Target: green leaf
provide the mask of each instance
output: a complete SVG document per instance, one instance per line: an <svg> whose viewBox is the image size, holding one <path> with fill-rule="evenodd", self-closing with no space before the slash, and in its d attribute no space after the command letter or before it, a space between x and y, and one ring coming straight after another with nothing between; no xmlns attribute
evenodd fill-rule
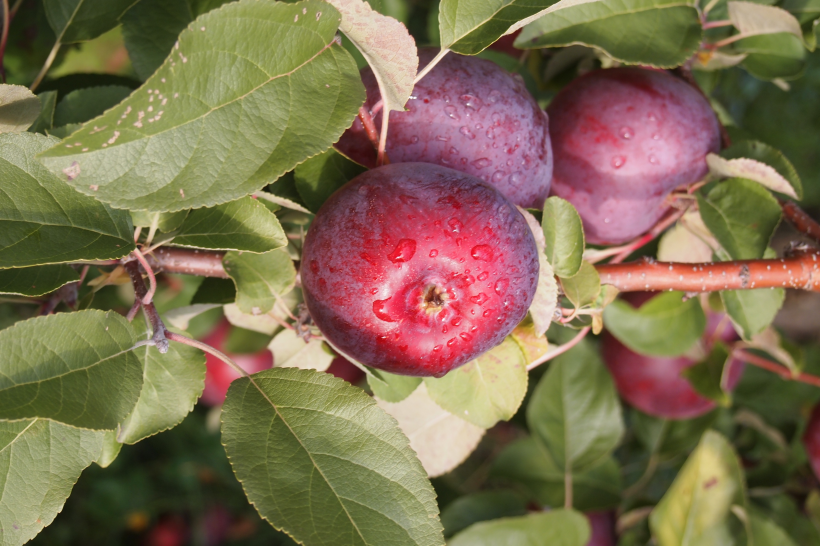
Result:
<svg viewBox="0 0 820 546"><path fill-rule="evenodd" d="M536 218L525 209L518 207L519 211L524 217L535 239L539 262L539 276L535 294L528 310L529 315L532 319L534 332L537 337L544 336L552 323L558 303L558 286L553 269L547 259L545 252L546 244L543 231Z"/></svg>
<svg viewBox="0 0 820 546"><path fill-rule="evenodd" d="M542 227L546 242L546 256L556 275L560 277L571 277L577 274L582 264L585 245L583 227L580 217L572 204L554 195L546 200L542 220Z"/></svg>
<svg viewBox="0 0 820 546"><path fill-rule="evenodd" d="M535 438L528 437L516 441L507 446L494 460L490 472L491 476L507 480L523 486L541 506L558 507L565 506L565 480L564 469L558 467L546 449L540 445ZM574 473L572 479L573 505L576 509L587 512L612 509L618 506L621 500L621 478L619 465L611 456L601 464L581 473Z"/></svg>
<svg viewBox="0 0 820 546"><path fill-rule="evenodd" d="M613 381L597 353L588 343L583 342L574 348L555 359L536 387L527 408L527 421L530 431L547 449L558 467L567 472L581 472L600 464L617 447L624 430L620 405Z"/></svg>
<svg viewBox="0 0 820 546"><path fill-rule="evenodd" d="M514 492L507 490L499 490L495 491L485 491L460 497L446 506L440 515L444 530L445 537L452 536L475 523L507 517L522 516L527 514L526 500Z"/></svg>
<svg viewBox="0 0 820 546"><path fill-rule="evenodd" d="M761 258L782 216L781 207L771 193L756 182L744 179L731 179L717 185L705 196L699 192L697 196L701 217L707 227L732 258L738 260Z"/></svg>
<svg viewBox="0 0 820 546"><path fill-rule="evenodd" d="M785 290L781 288L774 289L742 290L733 291L729 290L720 292L722 302L736 329L745 340L749 341L755 335L761 332L771 324L785 299Z"/></svg>
<svg viewBox="0 0 820 546"><path fill-rule="evenodd" d="M68 283L80 280L78 274L71 266L60 264L62 265L52 265L0 270L0 294L15 294L33 297L47 294Z"/></svg>
<svg viewBox="0 0 820 546"><path fill-rule="evenodd" d="M600 277L596 269L588 262L582 260L580 268L574 276L566 278L560 278L561 284L565 295L573 304L577 308L588 306L595 302L600 294L601 290L601 286Z"/></svg>
<svg viewBox="0 0 820 546"><path fill-rule="evenodd" d="M278 249L262 254L256 254L233 252L227 252L223 259L223 264L226 272L235 283L237 291L236 304L243 313L256 315L269 312L273 307L277 299L292 289L295 283L296 273L294 265L285 249Z"/></svg>
<svg viewBox="0 0 820 546"><path fill-rule="evenodd" d="M372 368L368 368L369 372L366 377L369 386L376 397L387 402L394 403L398 403L406 398L423 382L421 377L406 376L394 374Z"/></svg>
<svg viewBox="0 0 820 546"><path fill-rule="evenodd" d="M162 232L167 233L175 230L180 227L187 217L190 211L188 210L183 210L173 213L168 213L141 211L130 211L130 213L134 226L138 226L150 228L155 222L157 228Z"/></svg>
<svg viewBox="0 0 820 546"><path fill-rule="evenodd" d="M448 412L435 403L429 396L426 385L422 384L400 403L390 403L377 399L378 406L398 421L399 427L409 440L411 449L416 453L428 476L433 477L444 475L458 466L475 450L485 433L484 429Z"/></svg>
<svg viewBox="0 0 820 546"><path fill-rule="evenodd" d="M209 277L204 279L191 301L192 304L230 304L235 302L237 293L236 286L233 280Z"/></svg>
<svg viewBox="0 0 820 546"><path fill-rule="evenodd" d="M117 429L117 441L121 443L133 444L143 439L173 427L180 423L191 410L203 391L205 378L205 355L201 350L178 343L171 343L167 352L162 355L156 347L144 346L137 349L133 352L139 359L143 369L143 384L137 403L133 410ZM143 322L138 335L142 334L146 338L151 337Z"/></svg>
<svg viewBox="0 0 820 546"><path fill-rule="evenodd" d="M197 17L231 0L140 0L122 16L122 31L125 44L134 69L141 80L146 80L163 62L172 50L179 34Z"/></svg>
<svg viewBox="0 0 820 546"><path fill-rule="evenodd" d="M43 0L43 4L48 21L57 36L59 41L63 43L71 43L91 40L116 27L119 23L119 19L128 8L135 4L135 0Z"/></svg>
<svg viewBox="0 0 820 546"><path fill-rule="evenodd" d="M724 343L717 342L704 360L684 370L681 375L686 378L697 392L721 405L728 407L731 403L731 395L726 386L725 374L726 366L730 359L730 351Z"/></svg>
<svg viewBox="0 0 820 546"><path fill-rule="evenodd" d="M678 420L672 420L653 417L632 408L631 417L632 429L643 445L652 453L665 458L677 456L691 452L698 443L704 432L711 427L717 417L717 413L713 411L692 419Z"/></svg>
<svg viewBox="0 0 820 546"><path fill-rule="evenodd" d="M84 123L102 114L129 96L133 91L130 87L122 86L101 86L75 90L64 96L57 105L54 112L53 125L59 127L66 125Z"/></svg>
<svg viewBox="0 0 820 546"><path fill-rule="evenodd" d="M102 432L103 439L102 442L102 448L100 454L95 462L102 468L107 468L116 459L120 452L123 444L117 441L117 431L112 430Z"/></svg>
<svg viewBox="0 0 820 546"><path fill-rule="evenodd" d="M737 456L732 447L723 436L713 431L707 431L696 449L689 457L669 489L650 515L649 524L658 546L708 546L734 543L728 527L732 505L746 506L744 477Z"/></svg>
<svg viewBox="0 0 820 546"><path fill-rule="evenodd" d="M26 131L37 119L41 111L41 100L26 87L19 85L0 84L0 133L13 133Z"/></svg>
<svg viewBox="0 0 820 546"><path fill-rule="evenodd" d="M459 417L482 428L490 428L499 421L508 420L516 413L526 394L528 377L525 358L518 344L508 336L501 344L441 378L424 377L430 397L442 408Z"/></svg>
<svg viewBox="0 0 820 546"><path fill-rule="evenodd" d="M326 371L334 359L335 355L327 349L320 338L312 338L307 342L292 329L282 329L271 341L267 348L273 353L274 365L278 367L294 367L304 369L311 369L322 372Z"/></svg>
<svg viewBox="0 0 820 546"><path fill-rule="evenodd" d="M311 212L317 212L323 203L337 190L350 180L368 169L348 159L331 148L325 152L307 160L294 170L294 178L298 192Z"/></svg>
<svg viewBox="0 0 820 546"><path fill-rule="evenodd" d="M515 42L515 47L528 48L553 47L578 44L599 48L615 59L627 63L671 68L680 65L695 53L702 38L702 29L697 8L693 2L682 0L624 0L617 2L602 0L592 1L562 0L553 5L538 19L526 26Z"/></svg>
<svg viewBox="0 0 820 546"><path fill-rule="evenodd" d="M104 434L96 431L82 430L44 419L0 422L0 544L7 546L17 546L26 543L52 522L60 511L82 471L98 458L101 451Z"/></svg>
<svg viewBox="0 0 820 546"><path fill-rule="evenodd" d="M729 19L742 36L751 36L769 34L775 34L783 32L790 33L802 40L803 36L799 21L790 13L784 9L774 6L770 6L747 1L729 1L727 4Z"/></svg>
<svg viewBox="0 0 820 546"><path fill-rule="evenodd" d="M734 45L734 52L747 55L741 66L757 78L766 80L783 79L788 80L800 77L805 70L806 62L806 52L802 40L793 35L788 33L780 33L748 37L737 41Z"/></svg>
<svg viewBox="0 0 820 546"><path fill-rule="evenodd" d="M36 96L40 99L41 107L40 113L28 130L30 132L44 134L53 128L53 119L58 95L57 91L43 91Z"/></svg>
<svg viewBox="0 0 820 546"><path fill-rule="evenodd" d="M80 191L119 208L170 212L234 201L272 182L304 160L329 148L351 123L364 99L364 90L353 58L334 41L340 15L331 5L315 0L293 3L240 0L203 15L179 36L178 45L162 67L125 101L87 124L60 144L39 156L49 169L65 178L63 170L77 164L69 183ZM248 36L270 36L272 40L248 40Z"/></svg>
<svg viewBox="0 0 820 546"><path fill-rule="evenodd" d="M396 110L402 111L414 88L414 81L419 63L415 41L404 24L371 8L369 4L362 0L330 0L330 4L337 8L341 14L341 21L339 28L355 45L372 69L380 90L385 112Z"/></svg>
<svg viewBox="0 0 820 546"><path fill-rule="evenodd" d="M720 156L711 153L707 155L707 163L712 174L722 177L737 177L755 181L767 188L784 194L795 199L800 199L802 195L802 186L796 172L791 164L778 150L757 141L744 141L722 152ZM733 155L733 159L725 159L727 152ZM753 159L752 156L757 154L758 158Z"/></svg>
<svg viewBox="0 0 820 546"><path fill-rule="evenodd" d="M375 401L361 390L327 374L292 368L274 369L235 380L230 386L222 413L222 438L234 471L250 501L264 518L307 546L326 545L330 546L403 544L443 546L442 532L433 490L420 464L394 420L377 407Z"/></svg>
<svg viewBox="0 0 820 546"><path fill-rule="evenodd" d="M3 181L3 190L0 194L0 267L20 267L83 260L100 260L118 258L127 254L134 248L133 229L128 212L114 210L92 198L81 195L49 172L35 160L34 155L54 144L56 140L32 133L0 135L0 177Z"/></svg>
<svg viewBox="0 0 820 546"><path fill-rule="evenodd" d="M578 512L563 509L545 513L539 513L478 523L461 532L448 542L448 546L498 546L502 545L519 546L586 546L590 538L590 526L585 516Z"/></svg>
<svg viewBox="0 0 820 546"><path fill-rule="evenodd" d="M77 427L95 429L113 429L133 410L142 386L142 366L131 348L137 341L134 331L123 317L111 311L88 310L40 317L19 322L0 332L0 373L0 419L46 418Z"/></svg>
<svg viewBox="0 0 820 546"><path fill-rule="evenodd" d="M767 517L761 512L757 510L751 510L748 514L750 528L754 546L797 546L792 539L786 532L771 519Z"/></svg>
<svg viewBox="0 0 820 546"><path fill-rule="evenodd" d="M667 292L658 295L637 309L622 300L616 300L604 309L603 317L606 328L621 342L634 351L641 354L657 356L677 356L682 354L701 338L706 326L706 318L698 298L684 300L682 292Z"/></svg>
<svg viewBox="0 0 820 546"><path fill-rule="evenodd" d="M256 253L265 253L287 245L287 238L277 218L263 204L252 198L247 196L237 200L210 208L197 209L190 212L185 219L173 241L177 245L210 249L246 251Z"/></svg>

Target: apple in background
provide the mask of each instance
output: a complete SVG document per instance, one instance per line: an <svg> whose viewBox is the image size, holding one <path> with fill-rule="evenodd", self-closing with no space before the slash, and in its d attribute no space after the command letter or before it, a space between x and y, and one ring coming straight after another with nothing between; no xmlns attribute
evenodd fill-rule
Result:
<svg viewBox="0 0 820 546"><path fill-rule="evenodd" d="M514 205L492 186L470 175L428 163L394 163L362 173L333 194L317 213L304 242L301 273L304 298L315 324L329 341L357 361L392 373L421 376L441 376L497 345L524 318L535 293L539 273L538 252L529 225Z"/></svg>
<svg viewBox="0 0 820 546"><path fill-rule="evenodd" d="M162 516L157 523L148 532L145 536L143 542L143 546L182 546L187 545L190 537L190 531L187 524L181 516L177 514L167 516Z"/></svg>
<svg viewBox="0 0 820 546"><path fill-rule="evenodd" d="M517 59L521 57L525 50L519 49L514 47L515 40L521 32L521 28L512 33L501 37L498 40L488 47L488 49L501 52Z"/></svg>
<svg viewBox="0 0 820 546"><path fill-rule="evenodd" d="M271 368L273 364L272 354L267 349L251 354L237 354L225 352L224 347L232 326L226 319L222 319L211 333L204 337L201 341L223 352L232 359L243 369L250 374ZM206 373L204 390L200 401L209 406L217 406L223 403L229 386L232 381L240 377L239 373L216 357L206 353Z"/></svg>
<svg viewBox="0 0 820 546"><path fill-rule="evenodd" d="M585 514L591 526L591 537L586 546L615 546L616 542L615 537L615 524L614 517L612 512L590 512Z"/></svg>
<svg viewBox="0 0 820 546"><path fill-rule="evenodd" d="M358 384L365 376L365 372L341 356L336 356L330 365L326 372L336 377L344 380L354 385Z"/></svg>
<svg viewBox="0 0 820 546"><path fill-rule="evenodd" d="M816 477L820 478L820 404L816 404L812 411L809 420L802 438L803 444L805 448L812 468Z"/></svg>
<svg viewBox="0 0 820 546"><path fill-rule="evenodd" d="M684 370L698 362L686 356L672 357L662 357L641 355L629 349L607 331L602 334L602 348L603 359L611 374L622 398L632 406L649 415L669 419L690 419L709 412L717 406L714 402L696 392L687 379L680 375ZM705 354L710 351L716 339L726 342L731 342L739 339L731 323L723 313L707 313L707 325L702 341ZM728 387L733 388L741 378L745 363L733 359L730 364ZM632 305L639 306L656 294L643 292L624 294L624 299Z"/></svg>
<svg viewBox="0 0 820 546"><path fill-rule="evenodd" d="M490 61L470 56L463 56L450 52L415 87L404 112L391 112L386 151L391 163L418 162L433 163L468 173L492 184L518 206L541 209L548 194L552 172L552 158L548 119L521 81ZM337 150L355 161L372 168L376 163L376 152L358 117L336 145ZM371 68L364 68L361 73L367 92L366 109L371 109L381 99L378 86ZM420 69L433 59L438 50L422 49L419 53ZM381 125L381 111L373 118L378 129Z"/></svg>
<svg viewBox="0 0 820 546"><path fill-rule="evenodd" d="M666 198L673 189L694 183L703 178L708 170L705 157L709 152L719 152L720 136L718 121L708 101L697 89L664 71L629 67L596 70L574 80L560 91L548 107L551 124L550 130L555 160L552 193L571 202L582 217L587 241L594 244L622 244L648 231L668 209Z"/></svg>

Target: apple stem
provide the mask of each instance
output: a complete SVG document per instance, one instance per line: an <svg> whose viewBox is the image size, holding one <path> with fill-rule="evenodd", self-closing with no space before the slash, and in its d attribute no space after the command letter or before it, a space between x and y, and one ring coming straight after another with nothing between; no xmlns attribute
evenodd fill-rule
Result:
<svg viewBox="0 0 820 546"><path fill-rule="evenodd" d="M143 305L151 304L154 295L156 291L157 284L155 275L151 267L139 249L135 247L133 254L142 266L146 273L149 279L149 283L150 287L142 299Z"/></svg>
<svg viewBox="0 0 820 546"><path fill-rule="evenodd" d="M388 130L390 112L386 108L382 115L381 134L380 132L377 151L377 166L385 165L390 163L385 151L386 149L386 141Z"/></svg>
<svg viewBox="0 0 820 546"><path fill-rule="evenodd" d="M375 150L378 150L379 146L379 134L372 117L375 114L371 114L363 105L359 110L358 116L365 130L365 131Z"/></svg>
<svg viewBox="0 0 820 546"><path fill-rule="evenodd" d="M582 340L589 332L591 328L589 327L585 327L579 331L574 338L567 342L558 346L555 350L549 351L545 354L531 363L527 367L527 372L550 360L570 350Z"/></svg>
<svg viewBox="0 0 820 546"><path fill-rule="evenodd" d="M757 355L741 349L735 349L732 354L733 357L746 363L754 365L778 375L783 379L805 383L816 387L820 387L820 377L805 373L799 372L795 373L784 366Z"/></svg>
<svg viewBox="0 0 820 546"><path fill-rule="evenodd" d="M731 26L734 24L729 20L717 20L719 21L704 22L701 27L705 30L729 26Z"/></svg>
<svg viewBox="0 0 820 546"><path fill-rule="evenodd" d="M780 202L784 216L797 230L814 241L820 244L820 225L796 204L792 201L780 200Z"/></svg>
<svg viewBox="0 0 820 546"><path fill-rule="evenodd" d="M168 343L166 327L154 305L151 301L146 302L146 297L148 292L140 270L140 264L135 261L129 261L123 265L130 277L135 291L135 301L134 305L126 317L131 321L140 307L145 315L150 322L153 334L152 339L160 353L165 354L168 350Z"/></svg>
<svg viewBox="0 0 820 546"><path fill-rule="evenodd" d="M439 52L422 70L418 72L414 80L414 85L416 84L433 69L450 50L446 48L442 48Z"/></svg>
<svg viewBox="0 0 820 546"><path fill-rule="evenodd" d="M564 481L565 496L564 509L572 509L573 505L573 482L571 469L565 470Z"/></svg>
<svg viewBox="0 0 820 546"><path fill-rule="evenodd" d="M235 363L231 358L211 346L183 335L168 331L165 334L169 340L193 347L199 349L220 359L243 377L247 377L249 374Z"/></svg>

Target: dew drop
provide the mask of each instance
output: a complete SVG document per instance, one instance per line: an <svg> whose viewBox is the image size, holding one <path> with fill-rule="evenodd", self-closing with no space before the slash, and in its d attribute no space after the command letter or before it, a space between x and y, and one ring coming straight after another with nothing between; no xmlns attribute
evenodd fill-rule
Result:
<svg viewBox="0 0 820 546"><path fill-rule="evenodd" d="M463 227L463 223L456 218L450 218L447 223L449 227L450 227L452 232L457 233L459 233Z"/></svg>
<svg viewBox="0 0 820 546"><path fill-rule="evenodd" d="M450 138L449 136L444 135L435 136L437 141L445 142L449 142Z"/></svg>
<svg viewBox="0 0 820 546"><path fill-rule="evenodd" d="M376 316L381 320L387 322L396 322L385 310L386 304L391 298L390 297L384 300L375 300L373 303L373 311Z"/></svg>
<svg viewBox="0 0 820 546"><path fill-rule="evenodd" d="M460 115L458 114L458 110L455 106L451 105L444 107L444 110L448 117L449 117L457 121L461 119Z"/></svg>
<svg viewBox="0 0 820 546"><path fill-rule="evenodd" d="M491 140L495 138L495 135L494 130L491 126L485 133L486 137Z"/></svg>
<svg viewBox="0 0 820 546"><path fill-rule="evenodd" d="M660 134L659 133L655 133L652 135L652 139L655 140L660 140L661 138Z"/></svg>
<svg viewBox="0 0 820 546"><path fill-rule="evenodd" d="M457 341L457 339L456 338L452 338L446 342L448 347L452 347Z"/></svg>
<svg viewBox="0 0 820 546"><path fill-rule="evenodd" d="M464 126L460 127L459 132L470 140L476 139L475 138L475 136L467 126Z"/></svg>
<svg viewBox="0 0 820 546"><path fill-rule="evenodd" d="M492 261L494 256L492 247L488 245L478 245L473 247L471 251L471 255L474 259L478 260L487 261Z"/></svg>
<svg viewBox="0 0 820 546"><path fill-rule="evenodd" d="M389 260L394 263L407 262L412 258L416 250L416 241L411 239L401 239L398 243L393 252L388 255Z"/></svg>
<svg viewBox="0 0 820 546"><path fill-rule="evenodd" d="M488 309L489 310L485 310L482 314L483 318L484 316L485 318L490 316L491 313L492 315L492 310Z"/></svg>
<svg viewBox="0 0 820 546"><path fill-rule="evenodd" d="M482 102L479 98L473 95L468 94L460 95L460 100L465 103L466 107L477 111L481 108Z"/></svg>
<svg viewBox="0 0 820 546"><path fill-rule="evenodd" d="M496 112L491 115L492 120L496 126L500 126L501 119L501 115L500 114Z"/></svg>
<svg viewBox="0 0 820 546"><path fill-rule="evenodd" d="M442 345L436 345L433 347L433 351L436 352L442 349Z"/></svg>
<svg viewBox="0 0 820 546"><path fill-rule="evenodd" d="M432 249L429 254L429 256L432 258L436 258L434 257L438 256L438 250L434 249Z"/></svg>
<svg viewBox="0 0 820 546"><path fill-rule="evenodd" d="M650 112L647 116L647 119L650 121L657 121L657 116L653 113Z"/></svg>
<svg viewBox="0 0 820 546"><path fill-rule="evenodd" d="M625 164L626 160L627 159L623 156L614 156L611 161L611 163L612 167L617 169L621 167Z"/></svg>
<svg viewBox="0 0 820 546"><path fill-rule="evenodd" d="M490 274L486 271L485 271L481 273L480 273L477 278L478 281L483 281L487 279L489 275Z"/></svg>
<svg viewBox="0 0 820 546"><path fill-rule="evenodd" d="M414 144L418 142L419 141L419 137L414 135L414 136L411 137L411 143Z"/></svg>
<svg viewBox="0 0 820 546"><path fill-rule="evenodd" d="M378 293L379 289L374 287L370 291L371 294L374 295Z"/></svg>
<svg viewBox="0 0 820 546"><path fill-rule="evenodd" d="M480 158L471 162L472 165L479 169L481 169L489 166L492 165L492 161L490 159L486 158Z"/></svg>
<svg viewBox="0 0 820 546"><path fill-rule="evenodd" d="M450 147L449 152L452 155L456 155L458 154L458 150L454 147Z"/></svg>
<svg viewBox="0 0 820 546"><path fill-rule="evenodd" d="M505 293L509 285L509 279L503 278L497 281L494 287L494 290L497 294L502 295Z"/></svg>
<svg viewBox="0 0 820 546"><path fill-rule="evenodd" d="M448 332L448 327L445 325L444 325L441 330L443 334L449 333Z"/></svg>
<svg viewBox="0 0 820 546"><path fill-rule="evenodd" d="M478 294L469 298L471 302L475 303L479 305L483 305L485 303L489 300L489 297L484 293L482 292Z"/></svg>
<svg viewBox="0 0 820 546"><path fill-rule="evenodd" d="M620 129L619 133L621 137L622 138L626 140L633 138L635 134L633 129L627 126L625 126Z"/></svg>
<svg viewBox="0 0 820 546"><path fill-rule="evenodd" d="M462 321L462 318L460 317L456 317L452 319L451 324L456 327L459 326Z"/></svg>
<svg viewBox="0 0 820 546"><path fill-rule="evenodd" d="M503 324L507 317L506 314L502 314L498 316L497 321L499 324Z"/></svg>
<svg viewBox="0 0 820 546"><path fill-rule="evenodd" d="M492 176L491 180L496 183L500 181L504 177L504 173L500 171L496 171Z"/></svg>
<svg viewBox="0 0 820 546"><path fill-rule="evenodd" d="M497 102L501 97L501 92L497 90L492 90L489 94L487 98L487 102L491 104L493 104Z"/></svg>
<svg viewBox="0 0 820 546"><path fill-rule="evenodd" d="M466 341L470 341L471 340L471 336L469 334L462 332L459 336L462 340Z"/></svg>
<svg viewBox="0 0 820 546"><path fill-rule="evenodd" d="M510 176L510 182L514 185L520 185L523 179L522 173L518 172L516 172L511 175Z"/></svg>
<svg viewBox="0 0 820 546"><path fill-rule="evenodd" d="M648 157L648 160L650 164L658 164L659 162L657 158L654 154L650 154Z"/></svg>

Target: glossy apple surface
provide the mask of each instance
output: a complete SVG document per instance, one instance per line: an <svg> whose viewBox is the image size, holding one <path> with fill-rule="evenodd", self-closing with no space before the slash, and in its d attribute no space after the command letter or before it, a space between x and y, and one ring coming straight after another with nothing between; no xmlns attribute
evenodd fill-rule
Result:
<svg viewBox="0 0 820 546"><path fill-rule="evenodd" d="M305 239L301 272L304 298L315 323L330 342L357 361L393 373L423 376L441 376L498 344L524 318L534 295L539 271L537 247L525 219L512 204L492 186L464 173L426 163L398 163L367 171L338 190L320 209Z"/></svg>
<svg viewBox="0 0 820 546"><path fill-rule="evenodd" d="M206 373L204 390L200 401L209 406L215 406L220 405L224 402L226 394L231 382L240 377L240 374L216 357L206 353ZM237 354L225 352L224 347L231 328L230 322L223 319L212 333L202 339L203 342L223 352L244 370L250 374L273 367L273 356L267 349L251 354Z"/></svg>
<svg viewBox="0 0 820 546"><path fill-rule="evenodd" d="M613 514L610 512L590 512L585 514L591 526L591 537L586 546L615 546L615 523Z"/></svg>
<svg viewBox="0 0 820 546"><path fill-rule="evenodd" d="M594 244L621 244L643 234L657 222L668 208L666 197L674 188L696 182L707 173L706 154L719 151L719 125L710 104L697 89L664 71L636 68L614 68L594 71L576 79L562 89L548 107L551 137L555 160L552 193L569 201L576 207L583 221L587 241Z"/></svg>
<svg viewBox="0 0 820 546"><path fill-rule="evenodd" d="M608 332L603 332L601 348L603 358L614 380L621 397L632 406L649 415L669 419L690 419L704 414L717 407L713 401L697 393L686 378L680 374L685 370L698 362L688 356L662 357L641 355L629 349ZM727 317L719 313L707 314L707 327L701 342L703 353L708 354L717 339L726 342L736 341L738 337ZM728 387L733 388L741 378L745 363L733 359L730 364ZM651 293L627 294L626 300L636 306L651 298Z"/></svg>
<svg viewBox="0 0 820 546"><path fill-rule="evenodd" d="M521 206L541 209L548 194L552 172L552 158L548 118L520 81L491 61L469 56L463 56L450 52L415 87L404 112L391 112L386 150L391 163L418 162L434 163L468 173L494 185L512 201ZM355 161L369 167L375 167L376 153L358 117L336 145L337 149ZM367 67L361 74L368 94L365 108L370 109L379 101L380 95L375 77ZM419 51L420 67L425 66L439 50L424 49ZM381 112L373 118L378 129L381 125Z"/></svg>

